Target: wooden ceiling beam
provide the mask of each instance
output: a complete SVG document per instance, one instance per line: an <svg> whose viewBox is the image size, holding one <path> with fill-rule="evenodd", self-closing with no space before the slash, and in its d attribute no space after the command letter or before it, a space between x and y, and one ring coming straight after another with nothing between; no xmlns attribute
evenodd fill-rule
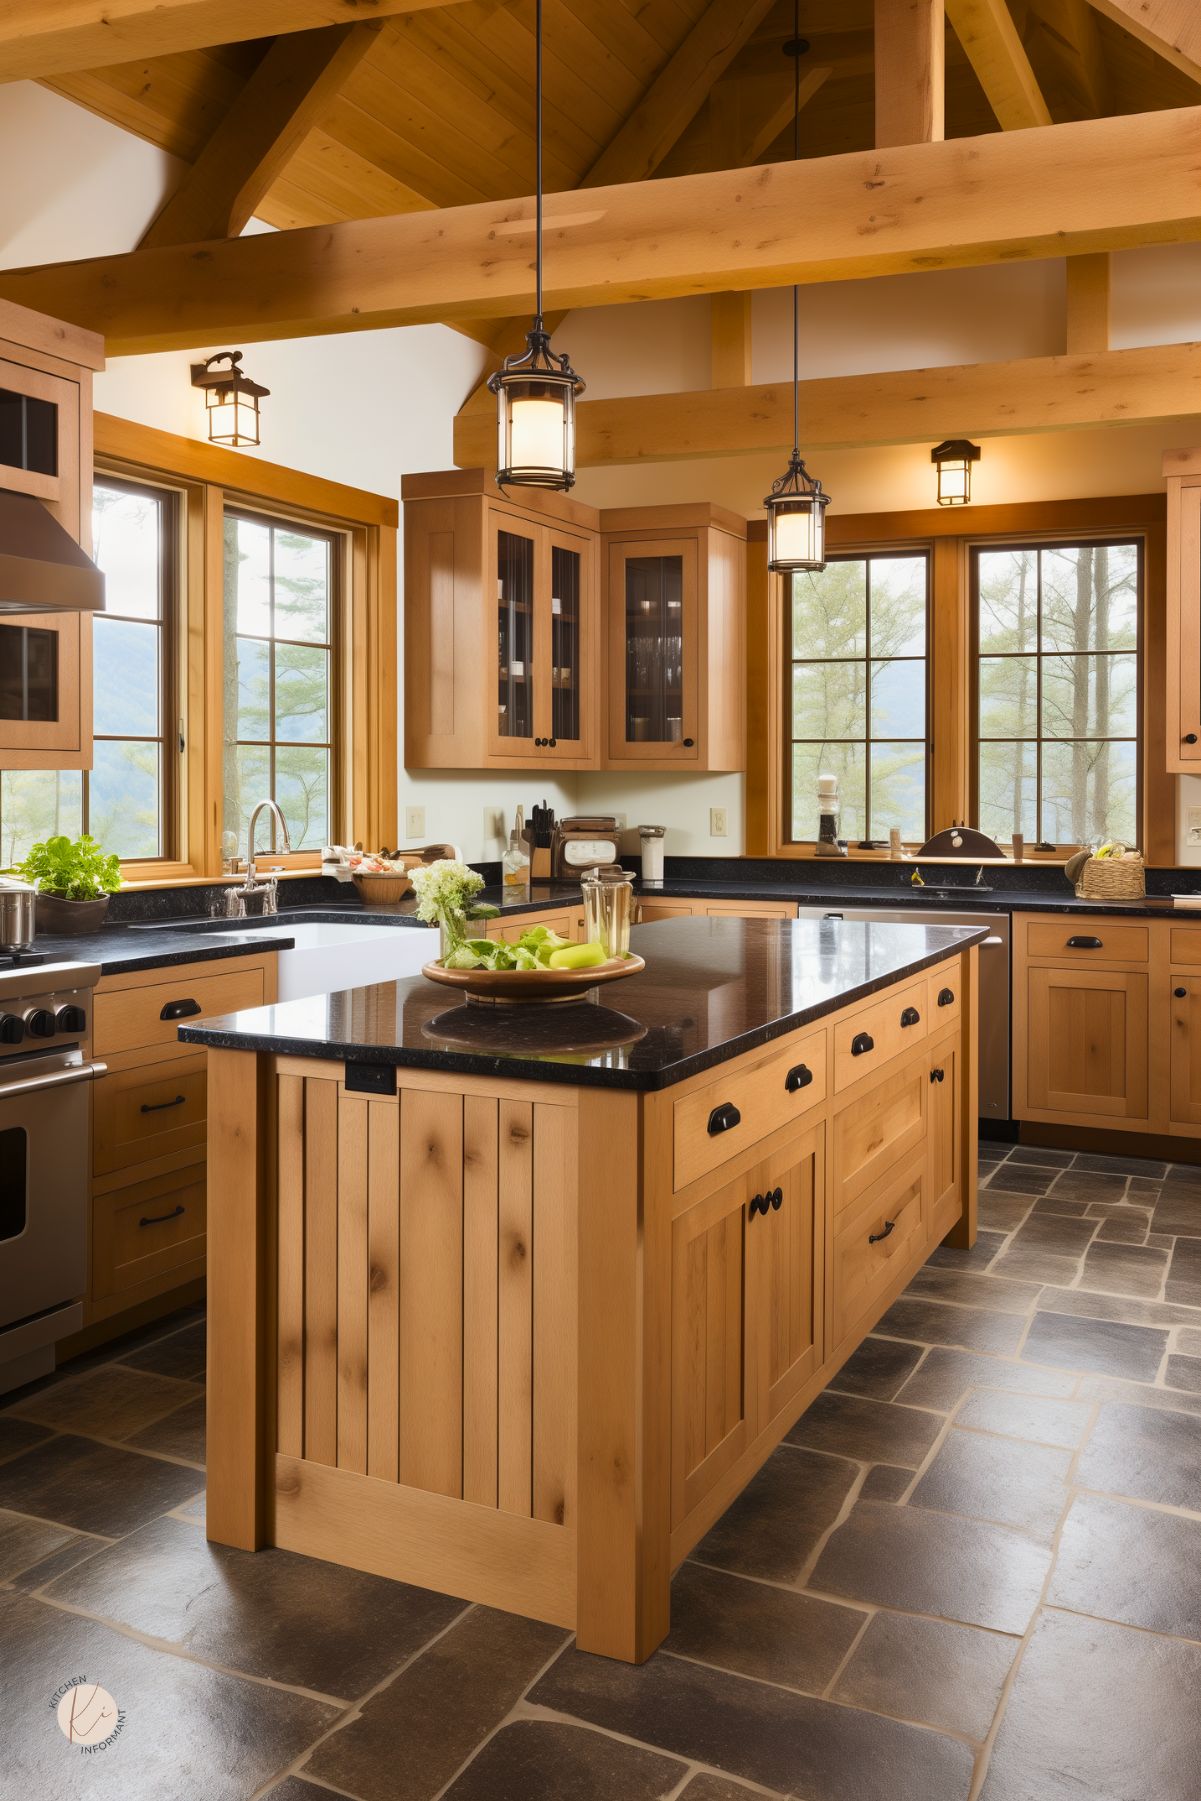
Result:
<svg viewBox="0 0 1201 1801"><path fill-rule="evenodd" d="M6 0L0 11L0 81L44 78L203 48L415 12L458 0L69 0Z"/></svg>
<svg viewBox="0 0 1201 1801"><path fill-rule="evenodd" d="M1137 37L1146 45L1196 81L1201 83L1201 4L1196 0L1090 0L1094 7L1108 18Z"/></svg>
<svg viewBox="0 0 1201 1801"><path fill-rule="evenodd" d="M1051 115L1005 0L945 0L946 13L1000 125L1007 130L1022 129L1051 123Z"/></svg>
<svg viewBox="0 0 1201 1801"><path fill-rule="evenodd" d="M875 142L878 148L943 140L944 136L944 62L945 24L943 0L875 0L874 23Z"/></svg>
<svg viewBox="0 0 1201 1801"><path fill-rule="evenodd" d="M951 436L992 436L1122 424L1201 411L1201 343L1189 343L1079 355L805 380L799 393L805 453L936 440ZM792 386L784 382L738 389L713 389L576 403L577 463L580 467L786 451L792 442ZM455 421L454 456L460 467L495 466L495 426L462 414Z"/></svg>
<svg viewBox="0 0 1201 1801"><path fill-rule="evenodd" d="M341 87L377 38L378 27L371 22L282 35L273 42L234 100L196 160L141 239L140 248L238 236L311 129L321 123Z"/></svg>
<svg viewBox="0 0 1201 1801"><path fill-rule="evenodd" d="M1196 163L1201 108L1183 108L732 171L721 171L548 196L546 310L873 276L1194 240L1201 215ZM529 308L534 205L529 197L0 272L0 295L105 334L110 355L191 347L227 338L236 342L428 322L511 317Z"/></svg>

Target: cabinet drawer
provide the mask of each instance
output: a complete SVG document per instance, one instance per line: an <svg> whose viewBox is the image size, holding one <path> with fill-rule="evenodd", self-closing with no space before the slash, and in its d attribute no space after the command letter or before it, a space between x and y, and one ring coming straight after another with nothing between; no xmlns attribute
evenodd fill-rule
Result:
<svg viewBox="0 0 1201 1801"><path fill-rule="evenodd" d="M783 902L725 901L717 902L698 903L698 911L707 916L718 917L796 919L796 904Z"/></svg>
<svg viewBox="0 0 1201 1801"><path fill-rule="evenodd" d="M1185 928L1172 927L1170 934L1170 961L1172 965L1183 966L1201 966L1201 927Z"/></svg>
<svg viewBox="0 0 1201 1801"><path fill-rule="evenodd" d="M636 907L636 923L650 923L657 920L680 917L691 917L697 913L700 904L686 901L654 901L638 898L635 903Z"/></svg>
<svg viewBox="0 0 1201 1801"><path fill-rule="evenodd" d="M928 991L925 976L903 987L892 987L883 999L834 1027L834 1089L836 1093L883 1066L889 1059L923 1040L928 1030Z"/></svg>
<svg viewBox="0 0 1201 1801"><path fill-rule="evenodd" d="M841 1218L833 1241L831 1329L830 1352L861 1329L861 1321L878 1310L884 1296L910 1263L924 1252L926 1235L925 1218L926 1157L924 1148L905 1161L893 1177L866 1194Z"/></svg>
<svg viewBox="0 0 1201 1801"><path fill-rule="evenodd" d="M929 1062L927 1057L908 1058L903 1065L835 1115L833 1126L833 1206L835 1218L886 1175L903 1158L926 1141L929 1085Z"/></svg>
<svg viewBox="0 0 1201 1801"><path fill-rule="evenodd" d="M1069 918L1057 920L1029 921L1025 928L1025 949L1027 958L1051 958L1060 962L1117 961L1146 964L1149 952L1149 929L1146 924L1116 923L1107 918Z"/></svg>
<svg viewBox="0 0 1201 1801"><path fill-rule="evenodd" d="M928 1025L931 1033L940 1032L960 1019L962 1008L962 991L965 972L961 963L956 961L939 966L928 974Z"/></svg>
<svg viewBox="0 0 1201 1801"><path fill-rule="evenodd" d="M184 1169L153 1177L92 1198L92 1294L98 1299L130 1290L205 1256L206 1241L206 1164L202 1161Z"/></svg>
<svg viewBox="0 0 1201 1801"><path fill-rule="evenodd" d="M244 967L229 968L218 973L196 973L203 965L165 972L162 980L147 985L96 993L93 1011L93 1039L96 1056L176 1043L179 1025L210 1015L219 1015L258 1006L266 999L265 972L261 965L249 963Z"/></svg>
<svg viewBox="0 0 1201 1801"><path fill-rule="evenodd" d="M826 1097L826 1032L819 1029L748 1071L710 1083L673 1104L674 1188L680 1190L772 1132L798 1119Z"/></svg>
<svg viewBox="0 0 1201 1801"><path fill-rule="evenodd" d="M488 920L486 933L487 937L509 943L517 943L523 935L534 927L540 925L546 926L562 937L570 939L575 936L576 915L566 912L559 914L544 912L530 912L508 922L502 917Z"/></svg>
<svg viewBox="0 0 1201 1801"><path fill-rule="evenodd" d="M194 1055L172 1060L165 1066L137 1067L110 1073L94 1084L93 1173L102 1175L179 1151L204 1147L206 1125L207 1052L200 1050Z"/></svg>

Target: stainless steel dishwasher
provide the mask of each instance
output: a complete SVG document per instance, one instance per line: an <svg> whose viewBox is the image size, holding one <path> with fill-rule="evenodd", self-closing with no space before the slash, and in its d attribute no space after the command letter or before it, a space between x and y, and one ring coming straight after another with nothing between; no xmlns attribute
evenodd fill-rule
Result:
<svg viewBox="0 0 1201 1801"><path fill-rule="evenodd" d="M979 946L980 1021L978 1055L980 1117L992 1120L1008 1120L1010 1108L1010 962L1011 922L1008 913L985 913L912 905L890 906L858 903L854 905L800 905L796 913L801 918L982 927L990 934Z"/></svg>

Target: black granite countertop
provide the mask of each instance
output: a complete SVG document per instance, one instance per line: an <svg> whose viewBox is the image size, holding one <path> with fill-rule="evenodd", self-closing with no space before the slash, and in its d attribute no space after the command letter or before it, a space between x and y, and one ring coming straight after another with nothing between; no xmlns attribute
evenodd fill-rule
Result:
<svg viewBox="0 0 1201 1801"><path fill-rule="evenodd" d="M639 886L644 898L779 901L826 908L835 912L841 905L926 909L951 913L970 911L994 912L1107 913L1161 918L1175 913L1172 897L1149 895L1134 901L1106 902L1078 899L1065 882L1063 893L1034 889L1027 891L1011 887L983 890L964 884L938 886L931 880L925 886L832 884L802 879L729 879L715 880L671 878L653 886Z"/></svg>
<svg viewBox="0 0 1201 1801"><path fill-rule="evenodd" d="M396 1065L640 1090L660 1089L755 1048L956 954L985 935L983 928L875 923L684 918L636 927L630 944L647 962L644 972L594 991L590 1000L568 1005L488 1008L453 1001L450 992L420 977L262 1007L180 1029L180 1039L215 1048L305 1056L373 1065Z"/></svg>

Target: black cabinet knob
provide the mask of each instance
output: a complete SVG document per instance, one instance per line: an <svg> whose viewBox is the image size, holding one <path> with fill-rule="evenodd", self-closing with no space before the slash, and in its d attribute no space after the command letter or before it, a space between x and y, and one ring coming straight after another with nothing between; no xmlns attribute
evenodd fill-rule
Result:
<svg viewBox="0 0 1201 1801"><path fill-rule="evenodd" d="M777 1186L768 1197L773 1210L779 1211L783 1203L783 1192L782 1187Z"/></svg>
<svg viewBox="0 0 1201 1801"><path fill-rule="evenodd" d="M766 1214L769 1207L768 1198L762 1194L756 1194L751 1199L748 1206L748 1214L752 1219L761 1213Z"/></svg>
<svg viewBox="0 0 1201 1801"><path fill-rule="evenodd" d="M933 1068L930 1073L930 1083L943 1082L945 1078L945 1071L941 1068Z"/></svg>
<svg viewBox="0 0 1201 1801"><path fill-rule="evenodd" d="M84 1009L75 1005L67 1005L58 1010L56 1020L58 1033L81 1033L86 1029L87 1019Z"/></svg>
<svg viewBox="0 0 1201 1801"><path fill-rule="evenodd" d="M1066 942L1068 948L1087 949L1098 950L1103 948L1103 942L1099 937L1088 935L1072 935Z"/></svg>
<svg viewBox="0 0 1201 1801"><path fill-rule="evenodd" d="M18 1015L6 1014L0 1016L0 1043L11 1044L18 1044L23 1042L25 1034L24 1022Z"/></svg>
<svg viewBox="0 0 1201 1801"><path fill-rule="evenodd" d="M712 1110L708 1120L707 1131L710 1136L717 1136L738 1126L741 1122L741 1113L733 1103L726 1102Z"/></svg>
<svg viewBox="0 0 1201 1801"><path fill-rule="evenodd" d="M955 997L954 991L950 987L945 987L939 991L937 999L937 1004L940 1008L945 1007L954 1003Z"/></svg>
<svg viewBox="0 0 1201 1801"><path fill-rule="evenodd" d="M535 737L533 741L536 748L540 748L544 746L545 740L541 737Z"/></svg>
<svg viewBox="0 0 1201 1801"><path fill-rule="evenodd" d="M29 1036L37 1038L49 1038L55 1035L55 1022L54 1015L46 1009L34 1009L25 1015L25 1028Z"/></svg>
<svg viewBox="0 0 1201 1801"><path fill-rule="evenodd" d="M557 748L557 738L553 736L544 741L547 747L553 748Z"/></svg>
<svg viewBox="0 0 1201 1801"><path fill-rule="evenodd" d="M910 1006L903 1009L900 1018L901 1028L910 1027L920 1022L920 1012L914 1007Z"/></svg>
<svg viewBox="0 0 1201 1801"><path fill-rule="evenodd" d="M1177 986L1173 991L1176 998L1182 999L1187 997L1187 990L1185 987Z"/></svg>
<svg viewBox="0 0 1201 1801"><path fill-rule="evenodd" d="M896 1222L891 1220L885 1222L884 1230L876 1234L869 1234L868 1241L870 1245L887 1239L891 1235L895 1228Z"/></svg>
<svg viewBox="0 0 1201 1801"><path fill-rule="evenodd" d="M791 1068L786 1074L785 1083L786 1092L794 1093L812 1084L813 1076L811 1069L806 1064L802 1063Z"/></svg>
<svg viewBox="0 0 1201 1801"><path fill-rule="evenodd" d="M1198 734L1194 732L1186 733L1183 740L1186 744L1196 744L1198 741Z"/></svg>
<svg viewBox="0 0 1201 1801"><path fill-rule="evenodd" d="M691 737L685 737L682 741L684 747L690 748L694 746L694 739Z"/></svg>
<svg viewBox="0 0 1201 1801"><path fill-rule="evenodd" d="M867 1032L861 1032L854 1037L851 1046L851 1055L857 1057L872 1051L875 1047L873 1038Z"/></svg>

